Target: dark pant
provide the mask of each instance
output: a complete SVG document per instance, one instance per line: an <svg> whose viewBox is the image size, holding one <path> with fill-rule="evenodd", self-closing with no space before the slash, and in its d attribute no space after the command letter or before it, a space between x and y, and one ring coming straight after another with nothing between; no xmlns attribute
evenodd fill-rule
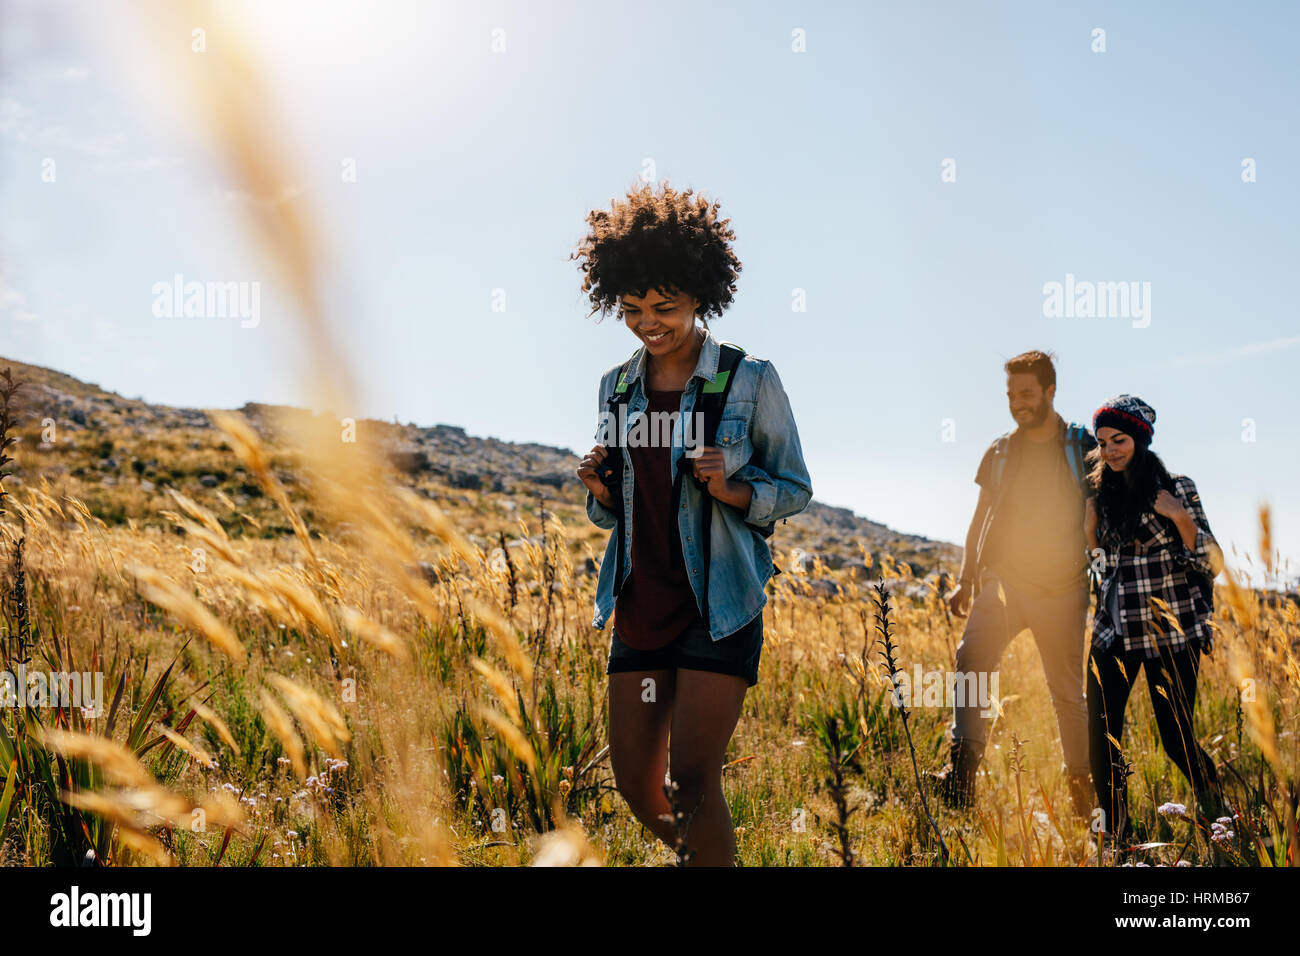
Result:
<svg viewBox="0 0 1300 956"><path fill-rule="evenodd" d="M619 636L616 622L612 630L607 673L669 669L694 669L743 677L750 687L757 685L759 664L763 642L763 620L761 612L747 625L720 640L713 640L702 619L666 647L654 650L640 650L629 647Z"/></svg>
<svg viewBox="0 0 1300 956"><path fill-rule="evenodd" d="M1161 741L1169 758L1190 781L1199 802L1213 804L1219 781L1212 760L1198 743L1192 726L1200 655L1199 649L1185 647L1175 651L1161 646L1159 660L1124 655L1121 638L1117 637L1111 649L1091 652L1087 675L1087 701L1089 724L1091 773L1099 803L1107 818L1103 821L1106 831L1123 833L1127 823L1127 789L1124 757L1114 742L1122 740L1125 707L1140 670L1144 670Z"/></svg>
<svg viewBox="0 0 1300 956"><path fill-rule="evenodd" d="M1085 585L1050 597L1002 578L988 568L983 572L979 594L974 600L956 654L956 671L961 675L995 675L1006 646L1023 630L1029 628L1038 648L1056 714L1065 763L1069 774L1083 776L1088 772L1089 762L1086 705L1084 699L1083 663L1085 642L1085 622L1089 596ZM981 704L967 699L955 706L951 729L954 742L968 740L982 752L990 720Z"/></svg>

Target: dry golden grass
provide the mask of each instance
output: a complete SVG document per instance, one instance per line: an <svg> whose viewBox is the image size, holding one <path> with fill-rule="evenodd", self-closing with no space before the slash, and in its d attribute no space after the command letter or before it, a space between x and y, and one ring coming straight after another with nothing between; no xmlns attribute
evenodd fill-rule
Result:
<svg viewBox="0 0 1300 956"><path fill-rule="evenodd" d="M239 527L233 508L218 499L182 501L172 520L188 533L168 542L156 528L103 526L45 483L13 493L11 513L26 519L27 570L39 587L42 617L60 621L73 648L124 640L157 661L170 660L192 635L163 698L171 715L153 729L177 748L166 759L134 756L92 719L85 735L48 730L50 749L87 758L103 769L103 792L80 791L70 801L119 828L135 861L201 863L212 860L209 839L180 831L164 847L138 799L112 787L153 795L153 809L200 806L193 794L232 792L252 801L225 854L225 862L248 861L265 836L273 854L259 863L517 863L543 861L653 862L659 853L610 789L603 714L605 636L588 627L595 578L572 575L570 529L585 517L548 512L546 544L517 550L518 602L511 608L500 565L454 526L451 514L429 515L397 490L379 533L362 530L356 512L332 515L314 499L316 575L297 535L281 540L224 536L226 553L196 566L188 528ZM850 797L861 810L849 832L862 862L930 864L938 860L923 827L888 691L889 678L869 629L875 620L863 581L814 564L774 579L767 612L762 680L748 698L725 774L744 863L834 863L824 763L810 729L809 716L847 706L869 756ZM1204 661L1198 729L1218 763L1270 786L1239 791L1252 827L1274 840L1273 862L1294 861L1295 714L1300 711L1300 618L1294 605L1228 579L1215 622L1222 650ZM972 819L941 815L940 826L960 862L1080 863L1095 859L1087 828L1068 814L1051 706L1032 641L1014 641L1001 668L1003 695L981 784L981 811ZM894 629L903 667L948 670L962 622L949 619L938 594L887 557L871 569L895 593ZM1123 746L1138 770L1134 798L1157 828L1153 807L1187 792L1159 749L1150 704L1137 692ZM941 763L946 709L922 708L912 714L922 766ZM1260 862L1258 847L1217 848L1188 831L1186 856L1207 863ZM1028 798L1013 806L1017 777L1001 755L1012 734L1027 742L1020 777ZM395 562L373 561L366 540L384 542L406 535ZM406 560L425 560L448 571L431 585ZM801 807L815 822L802 833L789 822ZM809 581L836 579L839 593L820 595ZM179 718L192 710L199 736L176 729ZM586 722L565 722L564 709L592 711ZM582 734L590 740L580 760L569 745ZM7 517L0 525L11 539L17 526Z"/></svg>
<svg viewBox="0 0 1300 956"><path fill-rule="evenodd" d="M355 440L329 415L291 415L276 423L276 448L238 414L213 410L210 419L271 504L256 518L221 494L157 494L151 508L181 534L126 519L110 526L80 499L42 481L23 484L0 523L7 544L25 535L34 618L43 641L57 633L78 659L117 644L148 656L149 671L131 674L123 718L111 735L103 718L86 718L86 733L48 729L46 747L100 769L102 776L65 799L118 834L117 863L302 865L647 863L664 859L612 792L604 736L604 658L607 636L589 628L594 582L573 569L605 537L562 501L527 517L450 513L410 489L382 459L382 436L359 426ZM763 672L732 742L726 779L742 864L836 864L825 768L812 728L820 715L838 713L862 744L863 766L846 798L859 809L845 833L862 861L878 864L933 864L940 858L916 794L872 627L871 605L862 582L815 564L808 574L786 573L774 581L766 614ZM1146 813L1172 849L1151 851L1208 863L1295 863L1300 624L1294 607L1228 579L1216 623L1226 650L1204 662L1199 725L1213 755L1239 777L1240 840L1229 848ZM1004 659L1000 703L975 818L940 818L955 863L1081 864L1095 858L1087 826L1068 817L1052 712L1033 645L1019 639ZM211 153L241 190L268 201L294 180L269 93L235 31L229 31L222 56L199 64L171 42L158 43L179 89L187 90ZM317 408L356 408L356 391L321 300L322 242L303 202L249 203L249 232L294 299L303 401ZM932 590L887 556L873 571L895 591L894 631L903 666L947 671L960 631ZM1157 746L1149 704L1136 695L1125 748L1135 763L1134 798L1150 807L1186 792ZM177 659L149 725L168 745L135 750L122 744L123 728L170 660ZM508 575L470 536L489 541L515 520L525 542L515 562L516 600L509 599ZM947 712L937 707L913 714L919 762L937 764ZM46 863L52 838L37 815L26 815L10 856L26 863ZM161 7L151 25L166 34L219 10L183 1ZM289 538L250 538L272 515L289 523ZM184 824L201 807L220 834ZM277 475L294 474L305 504L297 505ZM811 577L838 581L839 594L817 594ZM1014 770L1004 758L1012 732L1019 742ZM529 518L546 532L543 545L530 544ZM218 798L238 794L240 820ZM434 584L418 569L421 560L439 571ZM194 716L200 741L185 736Z"/></svg>

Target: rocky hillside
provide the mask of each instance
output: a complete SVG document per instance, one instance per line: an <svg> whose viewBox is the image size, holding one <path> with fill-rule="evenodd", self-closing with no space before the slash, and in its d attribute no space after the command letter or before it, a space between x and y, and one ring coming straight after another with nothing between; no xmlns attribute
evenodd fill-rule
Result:
<svg viewBox="0 0 1300 956"><path fill-rule="evenodd" d="M0 371L10 367L15 380L25 383L15 397L16 438L7 489L45 477L58 493L78 496L104 521L166 524L158 513L175 505L165 491L169 486L198 500L224 499L231 504L231 533L267 536L291 533L286 520L267 500L202 410L158 405L124 397L56 371L0 358ZM580 457L570 449L471 436L462 428L444 423L425 427L364 419L357 427L382 445L396 470L417 490L452 507L462 528L482 542L496 541L498 533L519 534L519 517L535 516L541 504L571 524L576 545L586 542L598 556L606 533L589 525L583 512L584 490L574 474ZM822 559L831 569L864 567L863 552L875 557L889 553L922 576L941 566L954 570L961 551L953 545L899 533L845 509L814 501L806 511L778 525L773 545L788 556L794 547ZM294 455L275 437L270 406L249 402L240 411L274 451L271 463L292 494L295 490Z"/></svg>

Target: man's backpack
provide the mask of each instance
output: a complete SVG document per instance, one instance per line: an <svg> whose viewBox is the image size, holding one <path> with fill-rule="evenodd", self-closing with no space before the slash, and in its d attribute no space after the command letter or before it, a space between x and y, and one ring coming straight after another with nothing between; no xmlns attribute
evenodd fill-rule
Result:
<svg viewBox="0 0 1300 956"><path fill-rule="evenodd" d="M994 444L991 465L993 504L986 518L977 543L977 564L982 565L984 551L994 512L1000 503L1004 490L1002 481L1011 451L1012 431L999 437ZM1065 449L1066 457L1075 481L1085 498L1092 494L1087 479L1085 456L1094 441L1085 427L1071 422L1067 427L1065 439ZM1093 571L1089 565L1089 579L1093 581ZM977 574L975 580L977 593L980 578Z"/></svg>
<svg viewBox="0 0 1300 956"><path fill-rule="evenodd" d="M738 346L724 342L720 347L718 370L713 382L699 381L694 410L703 413L703 431L699 442L704 446L713 446L736 370L746 352ZM623 448L613 445L607 447L607 456L597 472L608 487L622 489ZM613 422L619 422L619 406L625 405L630 396L630 385L627 378L632 362L631 358L621 367L615 387L606 404ZM708 557L710 553L712 516L717 502L711 502L712 506L704 510L701 520L700 542L706 563L704 608L707 621ZM613 592L618 595L623 575L623 547L625 519L620 499L617 530L619 542ZM674 513L680 504L681 484L689 466L684 461L679 463L673 489ZM774 531L774 521L755 529L765 538L770 538ZM692 479L707 497L706 486L692 475ZM615 443L621 438L617 427L612 432ZM782 573L774 563L774 574Z"/></svg>
<svg viewBox="0 0 1300 956"><path fill-rule="evenodd" d="M1065 450L1067 459L1076 482L1086 497L1090 492L1087 483L1087 474L1085 460L1090 436L1084 426L1077 424L1070 424L1067 429L1065 441ZM1012 433L1008 432L997 439L994 448L994 457L991 463L992 467L993 489L1000 487L1002 477L1007 463Z"/></svg>

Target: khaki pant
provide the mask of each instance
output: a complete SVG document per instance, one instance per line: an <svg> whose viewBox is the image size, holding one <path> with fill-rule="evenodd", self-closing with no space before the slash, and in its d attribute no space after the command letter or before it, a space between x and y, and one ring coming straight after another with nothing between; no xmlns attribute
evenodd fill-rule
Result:
<svg viewBox="0 0 1300 956"><path fill-rule="evenodd" d="M1089 772L1088 722L1084 691L1085 621L1090 597L1086 584L1062 594L1048 597L1000 580L994 571L984 570L980 592L975 598L956 655L956 670L960 673L994 673L1009 642L1028 627L1038 648L1054 706L1067 772L1085 775ZM963 705L958 697L951 729L954 738L984 743L990 718L982 716L979 704L971 701ZM1015 693L1009 688L1001 687L1002 694Z"/></svg>

